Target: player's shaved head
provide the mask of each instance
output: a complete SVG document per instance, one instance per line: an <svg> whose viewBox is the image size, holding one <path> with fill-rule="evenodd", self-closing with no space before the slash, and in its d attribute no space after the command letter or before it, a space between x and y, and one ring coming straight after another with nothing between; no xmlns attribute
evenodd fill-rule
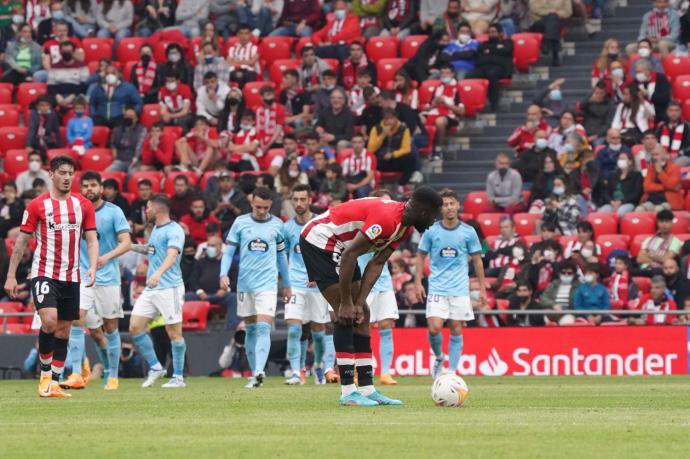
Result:
<svg viewBox="0 0 690 459"><path fill-rule="evenodd" d="M403 216L403 224L407 226L414 226L419 232L423 232L431 226L437 218L443 205L443 199L432 187L423 186L416 189L413 193L405 208Z"/></svg>

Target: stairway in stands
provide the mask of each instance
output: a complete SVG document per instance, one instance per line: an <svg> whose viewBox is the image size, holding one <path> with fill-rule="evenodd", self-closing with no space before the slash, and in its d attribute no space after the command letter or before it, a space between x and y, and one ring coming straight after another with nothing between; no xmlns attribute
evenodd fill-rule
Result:
<svg viewBox="0 0 690 459"><path fill-rule="evenodd" d="M526 74L515 74L511 86L505 89L501 106L497 114L482 114L475 120L468 120L461 125L457 136L452 137L442 164L432 164L426 172L429 183L436 188L448 187L457 190L463 200L468 192L484 190L486 177L493 168L494 158L498 152L513 153L506 141L514 129L524 122L526 110L537 93L558 78L566 78L563 93L568 102L573 104L589 95L591 86L591 67L605 40L610 37L618 39L622 49L629 43L636 41L642 15L651 8L650 0L619 0L607 2L613 5L606 7L601 32L589 38L581 27L569 28L564 40L562 63L560 67L549 67L550 59L544 57Z"/></svg>

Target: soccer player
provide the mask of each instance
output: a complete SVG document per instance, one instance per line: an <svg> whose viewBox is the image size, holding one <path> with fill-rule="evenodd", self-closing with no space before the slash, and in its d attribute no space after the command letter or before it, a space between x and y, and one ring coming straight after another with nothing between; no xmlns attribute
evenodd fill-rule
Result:
<svg viewBox="0 0 690 459"><path fill-rule="evenodd" d="M74 161L66 156L57 156L50 161L50 178L52 182L52 189L31 201L24 212L20 229L10 261L5 288L9 296L13 298L17 295L16 269L23 256L30 238L35 235L37 243L30 275L33 300L41 320L41 326L38 339L41 374L38 389L39 396L63 398L72 397L61 389L58 382L63 372L67 351L69 333L72 322L79 319L80 281L88 288L92 287L96 279L96 269L99 249L96 228L96 218L92 203L81 195L71 193L75 167ZM89 266L85 278L81 279L79 242L83 236L86 240Z"/></svg>
<svg viewBox="0 0 690 459"><path fill-rule="evenodd" d="M391 367L394 350L392 330L394 322L399 318L397 303L392 283L392 279L389 268L386 264L368 296L366 302L370 310L370 324L377 323L379 332L380 376L380 383L386 385L394 385L398 383L391 376ZM360 273L364 271L368 263L374 256L373 251L359 257L358 262ZM388 200L392 200L390 194L384 190L371 192L370 196Z"/></svg>
<svg viewBox="0 0 690 459"><path fill-rule="evenodd" d="M121 344L118 326L119 319L124 317L121 300L121 277L117 258L131 249L130 226L122 210L117 206L101 199L103 189L100 173L89 171L83 174L80 180L82 195L92 202L95 209L99 248L95 286L91 288L85 288L83 284L80 289L80 319L72 324L69 341L69 352L72 364L72 374L60 385L64 388L75 389L85 388L87 381L83 378L81 369L85 346L84 325L88 326L107 375L105 390L115 390L119 387L118 378ZM81 241L80 267L82 276L86 276L90 266L88 261L86 241Z"/></svg>
<svg viewBox="0 0 690 459"><path fill-rule="evenodd" d="M441 332L445 320L449 320L451 337L448 349L450 371L456 372L462 351L462 327L464 322L475 319L470 299L468 267L468 257L471 257L480 288L480 303L485 306L486 295L483 266L481 256L481 245L475 230L470 226L460 221L458 217L460 206L457 194L448 188L439 193L443 199L442 220L434 224L423 236L419 244L416 263L415 283L419 302L423 300L426 293L422 283L425 258L430 253L431 260L426 311L428 327L428 338L436 359L432 371L432 376L435 380L442 372L445 355L442 351L443 339Z"/></svg>
<svg viewBox="0 0 690 459"><path fill-rule="evenodd" d="M306 184L297 184L291 190L291 201L297 216L284 224L284 231L289 262L289 272L292 289L292 295L285 306L285 317L288 323L287 355L293 375L285 383L289 385L298 385L303 383L299 373L302 368L300 360L302 324L309 321L314 345L314 367L317 384L325 384L324 367L324 355L326 344L326 325L330 320L328 304L315 285L309 282L307 273L301 253L299 242L301 232L305 224L312 219L313 215L310 210L311 202L311 187Z"/></svg>
<svg viewBox="0 0 690 459"><path fill-rule="evenodd" d="M301 232L300 246L310 281L314 281L337 315L337 322L334 326L334 341L341 382L341 405L354 406L399 405L403 402L388 398L376 390L373 385L369 314L366 299L391 254L415 227L421 233L431 226L439 213L442 203L440 196L430 187L419 187L413 194L410 200L405 203L373 198L367 198L349 201L336 206L310 221ZM375 254L361 275L357 262L357 257L374 250ZM354 384L355 366L357 373L359 388Z"/></svg>
<svg viewBox="0 0 690 459"><path fill-rule="evenodd" d="M156 380L164 376L166 372L157 358L151 338L146 332L146 326L159 315L162 316L167 334L170 339L173 367L173 374L169 382L163 384L162 388L182 388L186 386L183 375L186 346L182 332L182 308L185 290L180 265L181 257L184 246L185 235L181 226L170 218L170 199L164 195L155 195L147 202L146 215L149 222L155 223L147 244L135 244L132 249L139 253L148 254L149 262L145 289L137 299L132 310L129 329L131 337L149 366L149 373L142 385L143 388L152 387Z"/></svg>
<svg viewBox="0 0 690 459"><path fill-rule="evenodd" d="M230 286L228 274L236 250L239 250L240 264L237 287L238 299L238 315L244 318L246 334L245 346L247 357L252 373L245 388L260 387L265 377L265 369L271 345L270 332L277 304L277 282L279 273L283 283L285 302L292 296L289 275L282 221L269 213L272 203L272 195L269 189L264 187L257 187L252 194L251 199L252 212L238 217L231 227L226 240L228 247L221 260L220 281L221 289L228 290Z"/></svg>

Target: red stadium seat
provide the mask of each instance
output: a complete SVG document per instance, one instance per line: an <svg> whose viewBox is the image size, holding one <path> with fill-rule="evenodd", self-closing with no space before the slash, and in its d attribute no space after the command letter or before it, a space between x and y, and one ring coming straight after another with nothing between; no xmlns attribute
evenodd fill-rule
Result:
<svg viewBox="0 0 690 459"><path fill-rule="evenodd" d="M675 237L684 242L690 240L690 233L678 233L680 234L675 234Z"/></svg>
<svg viewBox="0 0 690 459"><path fill-rule="evenodd" d="M72 185L72 192L79 193L81 188L81 184L80 181L82 173L82 171L78 170L76 170L74 175Z"/></svg>
<svg viewBox="0 0 690 459"><path fill-rule="evenodd" d="M383 59L396 58L398 57L398 46L399 40L397 36L377 36L371 38L367 41L365 49L367 58L375 63Z"/></svg>
<svg viewBox="0 0 690 459"><path fill-rule="evenodd" d="M476 219L481 227L484 234L484 236L493 235L499 235L499 224L502 219L507 217L510 215L503 213L483 213L478 215L477 215Z"/></svg>
<svg viewBox="0 0 690 459"><path fill-rule="evenodd" d="M629 212L622 217L620 223L620 234L630 235L631 237L637 234L651 234L656 232L656 217L654 212Z"/></svg>
<svg viewBox="0 0 690 459"><path fill-rule="evenodd" d="M440 80L425 80L420 86L418 90L418 105L421 110L425 109L431 102L434 96L437 87L441 85Z"/></svg>
<svg viewBox="0 0 690 459"><path fill-rule="evenodd" d="M265 86L271 86L275 88L277 86L271 82L262 82L252 82L246 83L243 89L243 96L246 106L251 109L262 104L262 99L260 93L260 89Z"/></svg>
<svg viewBox="0 0 690 459"><path fill-rule="evenodd" d="M21 83L17 89L16 103L21 106L23 110L28 111L32 102L39 96L47 93L47 84L43 83Z"/></svg>
<svg viewBox="0 0 690 459"><path fill-rule="evenodd" d="M6 314L23 312L24 308L22 302L0 302L0 314L4 313ZM0 330L1 332L1 327L5 322L8 324L17 324L23 321L21 316L12 316L4 318L0 316Z"/></svg>
<svg viewBox="0 0 690 459"><path fill-rule="evenodd" d="M48 163L54 158L60 156L67 156L74 160L77 164L79 160L79 154L74 150L70 148L59 148L55 149L51 149L47 150L46 155Z"/></svg>
<svg viewBox="0 0 690 459"><path fill-rule="evenodd" d="M651 286L651 279L647 277L633 277L632 280L637 286L640 292L640 294L648 294Z"/></svg>
<svg viewBox="0 0 690 459"><path fill-rule="evenodd" d="M97 62L101 59L105 58L109 58L112 56L113 48L113 38L87 37L82 40L82 49L84 50L85 60L86 63Z"/></svg>
<svg viewBox="0 0 690 459"><path fill-rule="evenodd" d="M410 35L403 40L400 46L400 54L402 58L410 59L415 55L419 47L428 37L427 35Z"/></svg>
<svg viewBox="0 0 690 459"><path fill-rule="evenodd" d="M308 46L312 47L313 48L315 47L314 40L311 39L311 37L301 37L297 42L296 46L295 47L295 54L298 59L301 57L301 51L303 47Z"/></svg>
<svg viewBox="0 0 690 459"><path fill-rule="evenodd" d="M601 261L606 260L611 252L618 249L628 250L628 246L630 241L630 237L626 235L614 234L609 235L601 235L596 238L596 242L601 248Z"/></svg>
<svg viewBox="0 0 690 459"><path fill-rule="evenodd" d="M19 126L20 112L12 105L8 105L4 106L0 106L0 126L9 127L15 126Z"/></svg>
<svg viewBox="0 0 690 459"><path fill-rule="evenodd" d="M665 76L668 78L669 82L673 84L678 76L690 74L690 58L671 54L662 60Z"/></svg>
<svg viewBox="0 0 690 459"><path fill-rule="evenodd" d="M131 77L133 69L133 68L137 63L137 61L130 61L126 63L125 63L123 68L122 71L122 75L123 79L127 81L131 81Z"/></svg>
<svg viewBox="0 0 690 459"><path fill-rule="evenodd" d="M182 325L184 330L206 330L208 319L208 313L211 306L209 302L205 301L188 301L183 304L182 316L183 314L183 323Z"/></svg>
<svg viewBox="0 0 690 459"><path fill-rule="evenodd" d="M533 244L541 242L543 240L541 236L537 235L528 235L530 236L526 236L522 237L522 240L526 243L528 248L532 246Z"/></svg>
<svg viewBox="0 0 690 459"><path fill-rule="evenodd" d="M25 149L21 148L22 149L11 149L6 152L4 162L5 171L13 180L20 173L28 169L28 155ZM0 145L2 145L1 140Z"/></svg>
<svg viewBox="0 0 690 459"><path fill-rule="evenodd" d="M167 136L171 136L169 137L174 141L178 140L179 138L183 136L183 128L179 126L164 126L163 130L163 134Z"/></svg>
<svg viewBox="0 0 690 459"><path fill-rule="evenodd" d="M431 155L434 146L434 142L436 131L436 126L425 126L427 134L428 142L426 147L419 148L418 151L422 156L427 156Z"/></svg>
<svg viewBox="0 0 690 459"><path fill-rule="evenodd" d="M262 157L258 159L260 165L262 170L268 170L271 165L272 161L279 156L285 158L286 154L283 148L273 148L268 150L268 152ZM350 149L344 149L347 150L352 150Z"/></svg>
<svg viewBox="0 0 690 459"><path fill-rule="evenodd" d="M488 92L488 80L480 79L463 79L458 84L461 100L465 107L465 116L472 117L481 111L486 103Z"/></svg>
<svg viewBox="0 0 690 459"><path fill-rule="evenodd" d="M0 127L0 153L15 149L24 149L26 145L27 128L23 127L12 126L10 127Z"/></svg>
<svg viewBox="0 0 690 459"><path fill-rule="evenodd" d="M629 249L630 253L633 257L636 257L640 251L642 245L645 239L649 237L653 236L653 234L635 234L632 239Z"/></svg>
<svg viewBox="0 0 690 459"><path fill-rule="evenodd" d="M614 213L593 212L588 215L586 220L593 226L595 236L598 236L606 234L618 234L618 215Z"/></svg>
<svg viewBox="0 0 690 459"><path fill-rule="evenodd" d="M177 176L184 175L188 178L190 187L196 185L198 178L196 173L192 171L174 171L169 173L165 175L164 186L163 191L167 194L172 197L174 193L174 181Z"/></svg>
<svg viewBox="0 0 690 459"><path fill-rule="evenodd" d="M8 88L3 82L0 88L0 104L11 104L12 102L13 89L11 84Z"/></svg>
<svg viewBox="0 0 690 459"><path fill-rule="evenodd" d="M111 179L115 180L119 186L119 190L123 191L125 180L127 175L126 172L120 171L113 171L109 172L103 171L99 171L102 180Z"/></svg>
<svg viewBox="0 0 690 459"><path fill-rule="evenodd" d="M110 129L105 126L94 126L91 139L94 147L104 148L108 145L110 133Z"/></svg>
<svg viewBox="0 0 690 459"><path fill-rule="evenodd" d="M531 235L535 234L536 226L537 222L541 220L541 214L519 213L513 216L516 231L518 235L523 236Z"/></svg>
<svg viewBox="0 0 690 459"><path fill-rule="evenodd" d="M683 118L687 120L688 119L690 119L690 98L687 98L683 103Z"/></svg>
<svg viewBox="0 0 690 459"><path fill-rule="evenodd" d="M690 212L686 211L673 211L674 217L672 231L675 234L684 234L690 232Z"/></svg>
<svg viewBox="0 0 690 459"><path fill-rule="evenodd" d="M197 54L200 53L204 38L200 36L196 36L191 38L188 42L188 47L186 55L187 59L192 65L196 65L197 61ZM223 37L219 35L218 40L218 47L221 57L226 58L227 56L227 51Z"/></svg>
<svg viewBox="0 0 690 459"><path fill-rule="evenodd" d="M678 100L684 102L690 99L690 74L686 75L679 75L673 83L672 88L673 97ZM690 67L688 71L690 73Z"/></svg>
<svg viewBox="0 0 690 459"><path fill-rule="evenodd" d="M106 148L91 148L86 151L84 155L80 158L79 162L81 170L103 171L113 163L113 159L111 150Z"/></svg>
<svg viewBox="0 0 690 459"><path fill-rule="evenodd" d="M388 82L393 80L395 74L407 61L407 59L399 58L387 58L377 61L377 67L378 87L384 87Z"/></svg>
<svg viewBox="0 0 690 459"><path fill-rule="evenodd" d="M337 73L338 73L340 65L340 64L339 60L335 59L328 58L324 58L323 61L325 63L330 67L330 69Z"/></svg>
<svg viewBox="0 0 690 459"><path fill-rule="evenodd" d="M283 73L288 69L299 69L300 61L296 59L278 59L272 63L269 69L269 77L270 81L274 83L278 87L280 87L282 83Z"/></svg>
<svg viewBox="0 0 690 459"><path fill-rule="evenodd" d="M139 58L139 51L141 46L145 43L147 43L147 39L140 37L125 37L127 38L122 38L118 44L116 51L116 60L123 64L129 61L137 61Z"/></svg>
<svg viewBox="0 0 690 459"><path fill-rule="evenodd" d="M166 50L169 45L173 43L181 44L179 45L182 46L183 50L187 50L187 44L186 40L183 42L174 41L165 39L167 40L160 40L153 44L153 58L156 63L164 63L167 59L167 55ZM196 61L192 61L192 66L196 65Z"/></svg>
<svg viewBox="0 0 690 459"><path fill-rule="evenodd" d="M263 64L263 67L269 68L274 61L281 59L289 59L291 56L291 50L294 39L292 37L274 36L263 37L258 48L258 53Z"/></svg>
<svg viewBox="0 0 690 459"><path fill-rule="evenodd" d="M569 235L571 236L559 236L558 241L564 251L565 251L568 245L572 242L574 242L578 240L578 236L574 235Z"/></svg>
<svg viewBox="0 0 690 459"><path fill-rule="evenodd" d="M540 43L534 38L533 34L525 34L519 33L513 35L511 38L514 45L513 60L517 70L524 73L529 71L529 66L536 63L540 56Z"/></svg>
<svg viewBox="0 0 690 459"><path fill-rule="evenodd" d="M469 214L476 216L482 213L487 213L498 212L498 211L489 200L487 193L482 191L468 193L465 199L462 211Z"/></svg>
<svg viewBox="0 0 690 459"><path fill-rule="evenodd" d="M145 104L142 109L140 119L140 123L148 129L156 122L160 120L160 104Z"/></svg>
<svg viewBox="0 0 690 459"><path fill-rule="evenodd" d="M160 192L164 176L163 172L157 171L140 171L131 175L131 176L127 182L127 191L133 193L137 192L137 184L139 180L144 179L149 179L152 184L152 191L156 193Z"/></svg>

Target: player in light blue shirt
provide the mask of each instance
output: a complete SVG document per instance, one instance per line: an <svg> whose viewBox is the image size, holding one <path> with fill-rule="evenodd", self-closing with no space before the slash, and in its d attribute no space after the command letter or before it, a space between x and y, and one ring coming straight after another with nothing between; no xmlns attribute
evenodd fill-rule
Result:
<svg viewBox="0 0 690 459"><path fill-rule="evenodd" d="M130 321L130 334L150 368L148 375L141 387L150 387L166 372L156 356L151 339L146 332L146 326L154 319L161 316L171 343L173 366L172 379L162 388L181 388L186 386L183 375L186 346L182 332L182 308L184 300L184 286L180 266L181 256L184 246L185 235L181 226L170 218L170 199L164 195L156 195L148 201L146 211L147 219L155 225L149 237L148 244L135 245L134 250L140 253L148 254L149 263L147 275L147 286L135 302Z"/></svg>
<svg viewBox="0 0 690 459"><path fill-rule="evenodd" d="M226 241L228 248L221 259L220 287L225 290L229 289L230 283L228 274L235 252L239 249L240 258L237 288L238 298L238 315L244 318L246 334L245 347L249 364L253 374L246 387L260 387L265 377L264 371L270 349L270 332L277 304L278 273L280 275L284 289L283 294L288 300L291 296L290 282L282 221L269 213L272 202L272 195L266 187L260 187L254 190L251 199L252 212L237 218L230 229Z"/></svg>
<svg viewBox="0 0 690 459"><path fill-rule="evenodd" d="M451 336L448 350L449 358L449 371L456 372L462 352L462 326L465 321L474 320L474 315L470 299L468 261L471 257L480 288L480 301L485 304L486 294L480 241L474 229L458 219L460 204L456 193L448 188L439 193L443 199L442 220L436 223L424 233L418 247L415 280L416 287L420 298L425 295L422 279L425 259L428 254L431 258L426 314L429 331L428 338L436 359L431 375L435 380L442 372L445 355L442 351L443 340L441 332L445 320L449 320Z"/></svg>
<svg viewBox="0 0 690 459"><path fill-rule="evenodd" d="M70 331L69 346L69 353L72 364L72 375L60 385L66 388L84 388L88 380L82 376L82 363L85 352L84 324L88 327L104 368L105 390L114 390L118 389L118 371L120 359L121 343L118 327L118 321L123 315L121 296L121 278L117 258L131 249L130 226L122 210L117 206L102 199L102 183L100 173L88 171L80 178L81 194L94 204L99 244L99 254L95 285L87 289L83 283L80 289L80 320L73 323ZM86 283L88 278L89 264L88 250L86 241L82 240L80 246L80 265L81 277Z"/></svg>

